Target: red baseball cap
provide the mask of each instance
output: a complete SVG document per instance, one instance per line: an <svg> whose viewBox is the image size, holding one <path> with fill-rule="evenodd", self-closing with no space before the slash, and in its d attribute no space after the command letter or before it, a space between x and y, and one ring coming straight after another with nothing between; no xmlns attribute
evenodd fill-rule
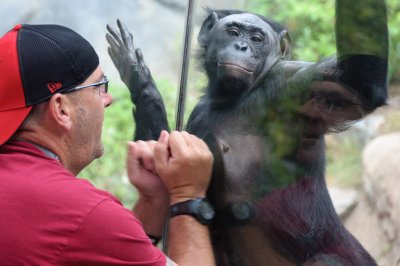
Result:
<svg viewBox="0 0 400 266"><path fill-rule="evenodd" d="M58 25L24 25L17 25L0 39L0 145L6 142L16 131L28 115L33 106L48 99L55 93L61 93L84 82L93 72L99 64L99 59L94 49L84 38L74 31L66 27Z"/></svg>

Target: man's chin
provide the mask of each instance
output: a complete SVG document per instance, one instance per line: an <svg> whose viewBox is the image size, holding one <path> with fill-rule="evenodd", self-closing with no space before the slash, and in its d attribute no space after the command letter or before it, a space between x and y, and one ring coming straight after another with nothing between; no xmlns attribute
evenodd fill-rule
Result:
<svg viewBox="0 0 400 266"><path fill-rule="evenodd" d="M103 156L104 154L104 147L102 144L98 147L96 147L98 148L94 150L93 155L93 160L95 160Z"/></svg>
<svg viewBox="0 0 400 266"><path fill-rule="evenodd" d="M96 159L102 157L104 154L104 147L102 144L101 147L100 147L98 152L97 157Z"/></svg>
<svg viewBox="0 0 400 266"><path fill-rule="evenodd" d="M300 144L299 149L296 156L297 161L302 164L306 164L313 163L317 161L318 161L321 156L321 151L323 151L324 143L322 138L303 138L300 140Z"/></svg>

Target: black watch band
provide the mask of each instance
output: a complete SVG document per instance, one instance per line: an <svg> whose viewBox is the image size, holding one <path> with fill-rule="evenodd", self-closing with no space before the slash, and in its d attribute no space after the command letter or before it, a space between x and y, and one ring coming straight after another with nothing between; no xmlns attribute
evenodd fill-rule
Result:
<svg viewBox="0 0 400 266"><path fill-rule="evenodd" d="M161 238L161 237L162 236L158 237L151 235L147 235L151 241L154 246L155 246L160 242Z"/></svg>
<svg viewBox="0 0 400 266"><path fill-rule="evenodd" d="M170 207L170 214L171 218L178 215L189 215L197 219L202 224L206 225L211 223L215 215L214 209L208 200L204 198L197 198L195 199L189 200L181 202L175 204Z"/></svg>

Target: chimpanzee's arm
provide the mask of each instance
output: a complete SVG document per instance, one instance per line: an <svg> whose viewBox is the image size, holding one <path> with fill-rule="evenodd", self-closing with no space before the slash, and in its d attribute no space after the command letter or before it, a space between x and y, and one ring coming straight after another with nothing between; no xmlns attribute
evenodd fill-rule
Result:
<svg viewBox="0 0 400 266"><path fill-rule="evenodd" d="M155 85L153 79L152 82L141 88L140 93L138 93L136 104L136 108L133 108L132 112L136 125L134 140L154 140L158 139L160 134L163 129L169 131L169 128L164 104L162 99Z"/></svg>
<svg viewBox="0 0 400 266"><path fill-rule="evenodd" d="M153 140L158 139L161 130L169 130L165 108L162 98L157 88L149 70L144 62L142 54L140 50L135 48L133 44L133 37L125 25L118 20L117 22L119 29L119 33L107 24L107 28L109 32L106 36L108 42L110 46L108 50L110 56L113 62L120 74L122 80L129 89L131 96L132 103L137 107L133 109L133 115L136 125L134 140Z"/></svg>
<svg viewBox="0 0 400 266"><path fill-rule="evenodd" d="M205 135L206 136L209 129L209 121L212 117L207 117L208 111L208 106L207 102L203 97L197 105L196 105L191 114L188 120L187 124L186 129L188 132L197 136L204 139Z"/></svg>
<svg viewBox="0 0 400 266"><path fill-rule="evenodd" d="M388 43L388 33L386 8L384 0L337 0L336 5L336 39L338 59L338 69L341 73L338 76L338 82L342 83L356 91L360 97L363 104L366 107L367 111L371 111L377 107L381 106L385 103L387 96Z"/></svg>
<svg viewBox="0 0 400 266"><path fill-rule="evenodd" d="M312 65L301 68L289 80L287 92L290 96L298 97L301 93L303 98L307 100L306 94L310 95L308 99L316 99L323 112L328 111L330 119L327 126L338 130L346 123L360 119L377 108L385 104L387 96L388 40L385 4L383 0L355 0L351 1L339 0L336 3L336 21L337 55Z"/></svg>

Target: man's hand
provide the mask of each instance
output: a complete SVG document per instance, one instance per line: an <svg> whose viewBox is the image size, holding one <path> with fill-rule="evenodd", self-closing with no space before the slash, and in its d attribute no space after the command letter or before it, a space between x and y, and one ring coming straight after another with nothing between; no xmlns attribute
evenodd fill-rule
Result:
<svg viewBox="0 0 400 266"><path fill-rule="evenodd" d="M136 142L128 142L127 171L129 179L132 185L134 185L138 191L140 195L148 200L152 201L156 198L161 202L168 202L168 192L162 181L155 171L154 157L153 157L156 141L138 141Z"/></svg>
<svg viewBox="0 0 400 266"><path fill-rule="evenodd" d="M106 34L106 38L110 46L108 48L108 52L112 60L120 75L121 79L129 89L131 94L131 99L134 104L137 102L138 94L142 88L151 85L155 88L155 86L150 72L143 59L143 56L140 49L135 49L133 42L133 37L124 23L117 19L117 24L120 32L117 31L109 25L106 26L109 33Z"/></svg>
<svg viewBox="0 0 400 266"><path fill-rule="evenodd" d="M154 157L154 147L156 143L155 141L138 141L136 142L128 142L127 167L128 176L130 181L136 188L138 190L139 196L138 200L133 209L136 216L142 223L146 234L161 238L162 231L168 214L169 206L169 197L168 192L161 179L155 172Z"/></svg>
<svg viewBox="0 0 400 266"><path fill-rule="evenodd" d="M199 197L205 197L211 176L213 157L207 145L199 138L186 132L173 132L168 136L167 132L163 131L154 149L155 169L162 179L170 195L170 205L180 202ZM209 232L207 226L200 223L193 217L186 215L179 215L170 220L168 241L169 245L169 257L179 265L216 265L214 258Z"/></svg>
<svg viewBox="0 0 400 266"><path fill-rule="evenodd" d="M160 176L169 192L171 205L178 202L199 197L205 197L211 176L213 157L207 145L199 138L186 132L179 132L175 131L170 134L168 139L168 133L164 130L160 136L159 140L156 144L154 149L155 167L156 171Z"/></svg>

